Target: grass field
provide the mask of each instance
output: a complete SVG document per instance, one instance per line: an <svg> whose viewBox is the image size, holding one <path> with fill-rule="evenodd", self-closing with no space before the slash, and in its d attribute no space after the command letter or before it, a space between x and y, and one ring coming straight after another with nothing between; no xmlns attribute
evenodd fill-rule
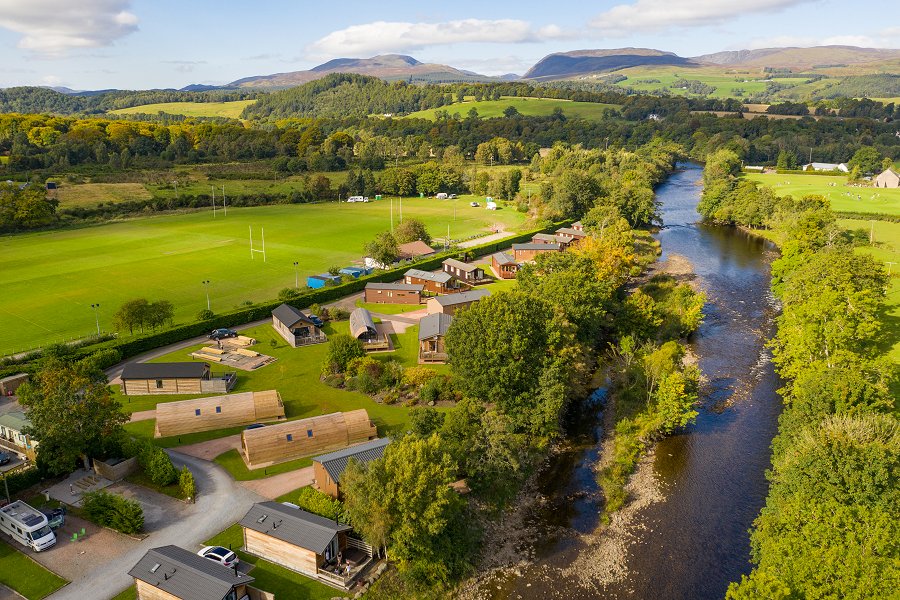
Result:
<svg viewBox="0 0 900 600"><path fill-rule="evenodd" d="M159 216L78 229L0 237L0 272L4 273L0 309L5 327L0 343L0 354L12 353L45 344L86 336L96 329L91 303L100 303L99 319L102 330L111 331L113 314L126 300L141 297L170 300L175 306L175 322L186 322L207 306L203 281L208 279L212 311L229 311L246 300L259 301L275 298L278 290L295 285L294 261L298 261L301 286L306 275L320 273L332 266L345 266L361 259L365 243L390 226L390 202L384 201L364 204L333 203L309 205L280 205L229 210L226 218L220 210L215 220L211 211ZM436 237L445 234L449 224L452 238L463 239L497 226L513 231L522 225L526 216L511 209L492 211L469 207L466 201L403 200L403 216L421 218ZM258 254L250 260L248 226L253 226L255 247L261 248L260 229L265 229L267 262ZM395 223L400 215L395 202Z"/></svg>
<svg viewBox="0 0 900 600"><path fill-rule="evenodd" d="M420 118L434 120L437 111L446 111L451 115L458 113L464 119L472 108L476 109L480 117L485 118L501 117L505 109L511 106L516 108L522 114L528 116L550 116L556 108L560 108L566 116L571 118L578 117L590 120L601 120L605 111L619 109L616 105L585 102L577 102L555 99L504 97L496 101L466 101L435 109L430 109L412 113L406 118Z"/></svg>
<svg viewBox="0 0 900 600"><path fill-rule="evenodd" d="M59 187L57 194L60 208L87 207L105 203L117 203L125 201L150 199L152 195L145 185L138 183L96 183L74 184L63 183Z"/></svg>
<svg viewBox="0 0 900 600"><path fill-rule="evenodd" d="M722 69L710 68L686 68L673 66L668 68L662 67L636 67L617 71L616 75L625 75L627 79L616 84L621 87L625 87L640 91L650 92L668 88L671 93L681 95L692 95L686 90L671 87L677 79L699 81L716 89L709 97L719 98L738 97L737 92L742 91L742 97L766 91L767 80L763 80L762 75L758 73L726 73ZM796 86L803 83L805 79L785 78L778 78L769 80L789 86Z"/></svg>
<svg viewBox="0 0 900 600"><path fill-rule="evenodd" d="M240 100L227 102L181 102L159 103L143 105L110 111L108 112L113 115L130 114L149 114L154 115L160 112L175 115L181 115L189 117L215 117L238 118L246 106L253 104L256 100Z"/></svg>
<svg viewBox="0 0 900 600"><path fill-rule="evenodd" d="M891 280L888 286L887 295L887 310L883 316L882 325L885 331L886 346L885 351L895 363L900 364L900 223L877 221L843 219L839 221L840 225L848 229L855 230L861 229L868 234L872 232L876 245L860 247L856 250L861 253L867 253L886 263L891 262L895 264L887 265L891 274Z"/></svg>
<svg viewBox="0 0 900 600"><path fill-rule="evenodd" d="M745 177L771 187L780 195L792 195L796 197L812 194L819 194L829 199L832 209L838 212L850 212L900 215L900 189L879 189L864 187L847 186L847 176L818 175L748 174Z"/></svg>
<svg viewBox="0 0 900 600"><path fill-rule="evenodd" d="M22 596L29 600L39 600L49 595L65 585L67 581L41 566L26 555L9 545L4 541L0 541L0 583L12 589Z"/></svg>

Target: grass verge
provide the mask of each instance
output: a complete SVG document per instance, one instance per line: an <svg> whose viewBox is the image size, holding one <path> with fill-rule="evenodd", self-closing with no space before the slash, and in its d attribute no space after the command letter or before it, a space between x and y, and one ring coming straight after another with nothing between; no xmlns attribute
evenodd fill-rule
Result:
<svg viewBox="0 0 900 600"><path fill-rule="evenodd" d="M39 600L51 594L68 583L65 579L48 570L34 561L29 557L11 546L4 541L0 541L0 583L8 587L29 600Z"/></svg>

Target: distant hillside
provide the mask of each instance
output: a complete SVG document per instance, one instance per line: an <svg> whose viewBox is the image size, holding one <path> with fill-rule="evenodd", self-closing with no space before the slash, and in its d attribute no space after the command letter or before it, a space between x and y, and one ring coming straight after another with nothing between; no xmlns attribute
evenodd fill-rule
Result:
<svg viewBox="0 0 900 600"><path fill-rule="evenodd" d="M701 63L713 65L785 69L804 71L816 69L830 69L859 65L875 65L886 62L900 60L900 50L864 48L849 46L821 46L807 48L793 47L719 52L695 57L691 60Z"/></svg>
<svg viewBox="0 0 900 600"><path fill-rule="evenodd" d="M693 66L692 61L669 52L642 48L623 48L615 49L580 50L547 55L524 74L524 79L542 80L564 79L598 73L608 72L631 67L650 65L667 66Z"/></svg>
<svg viewBox="0 0 900 600"><path fill-rule="evenodd" d="M393 54L388 54L365 59L355 58L342 58L334 59L308 70L248 77L236 80L226 87L245 87L285 88L303 84L316 80L333 73L351 73L371 76L390 81L397 80L410 80L414 82L435 83L464 82L481 82L496 81L493 78L441 64L423 63L410 56Z"/></svg>

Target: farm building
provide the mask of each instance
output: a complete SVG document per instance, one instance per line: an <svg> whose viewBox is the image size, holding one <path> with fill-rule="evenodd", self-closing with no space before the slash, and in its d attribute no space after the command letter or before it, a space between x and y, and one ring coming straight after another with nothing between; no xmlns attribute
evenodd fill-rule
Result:
<svg viewBox="0 0 900 600"><path fill-rule="evenodd" d="M561 228L556 230L555 234L558 238L562 238L568 244L570 244L584 238L587 234L583 230L579 230L572 228Z"/></svg>
<svg viewBox="0 0 900 600"><path fill-rule="evenodd" d="M350 332L352 336L361 342L365 350L385 350L390 348L389 340L386 335L379 333L370 312L364 308L357 308L351 312L349 319Z"/></svg>
<svg viewBox="0 0 900 600"><path fill-rule="evenodd" d="M228 393L236 383L236 374L232 372L214 376L208 363L198 362L181 362L179 363L130 363L125 365L121 374L122 392L126 395L189 394L214 393Z"/></svg>
<svg viewBox="0 0 900 600"><path fill-rule="evenodd" d="M485 289L478 289L454 294L434 297L429 299L426 304L428 314L439 314L453 315L459 310L467 307L490 294L490 291Z"/></svg>
<svg viewBox="0 0 900 600"><path fill-rule="evenodd" d="M149 549L128 573L134 580L137 600L234 600L248 598L262 598L259 592L248 585L256 580L251 576L229 568L221 564L174 545Z"/></svg>
<svg viewBox="0 0 900 600"><path fill-rule="evenodd" d="M889 168L876 177L873 182L876 188L894 188L892 189L900 188L900 175L893 169Z"/></svg>
<svg viewBox="0 0 900 600"><path fill-rule="evenodd" d="M337 412L320 416L286 422L255 429L242 431L242 448L246 461L253 468L338 449L353 444L374 439L377 435L377 431L364 408L348 412Z"/></svg>
<svg viewBox="0 0 900 600"><path fill-rule="evenodd" d="M513 244L512 247L515 262L520 263L533 261L536 255L545 252L556 252L562 249L559 243L551 243L547 244L541 243L536 244L532 243L527 243L523 244Z"/></svg>
<svg viewBox="0 0 900 600"><path fill-rule="evenodd" d="M434 313L422 318L419 323L419 363L445 363L448 357L445 347L444 339L453 319L452 315L440 313Z"/></svg>
<svg viewBox="0 0 900 600"><path fill-rule="evenodd" d="M421 304L421 298L424 287L423 285L417 285L401 283L381 283L371 282L366 284L365 289L365 302L370 303L418 304Z"/></svg>
<svg viewBox="0 0 900 600"><path fill-rule="evenodd" d="M398 247L401 260L410 260L434 255L436 251L420 239L416 241L402 244Z"/></svg>
<svg viewBox="0 0 900 600"><path fill-rule="evenodd" d="M491 265L496 275L502 279L515 279L519 266L515 259L505 252L498 252L491 256Z"/></svg>
<svg viewBox="0 0 900 600"><path fill-rule="evenodd" d="M156 406L156 437L166 437L247 425L254 423L284 419L285 411L281 397L275 389L257 392L246 392L228 395L161 403Z"/></svg>
<svg viewBox="0 0 900 600"><path fill-rule="evenodd" d="M484 279L484 270L476 265L463 262L452 258L449 258L443 261L442 266L443 271L460 281L467 283L472 283Z"/></svg>
<svg viewBox="0 0 900 600"><path fill-rule="evenodd" d="M0 415L0 451L12 452L24 456L28 459L34 461L36 458L36 450L38 443L29 436L23 433L24 429L31 425L24 412L20 411L13 411Z"/></svg>
<svg viewBox="0 0 900 600"><path fill-rule="evenodd" d="M239 523L243 530L244 548L246 552L334 587L347 590L372 559L371 547L349 536L352 526L307 512L292 504L267 501L254 504Z"/></svg>
<svg viewBox="0 0 900 600"><path fill-rule="evenodd" d="M351 266L340 269L339 273L341 274L350 276L356 279L369 274L371 272L368 268Z"/></svg>
<svg viewBox="0 0 900 600"><path fill-rule="evenodd" d="M13 396L18 387L29 380L29 373L20 373L0 379L0 395L7 396Z"/></svg>
<svg viewBox="0 0 900 600"><path fill-rule="evenodd" d="M404 280L406 284L415 285L423 285L425 291L439 294L452 293L457 289L455 280L452 275L444 271L436 272L432 272L415 269L410 269L404 275Z"/></svg>
<svg viewBox="0 0 900 600"><path fill-rule="evenodd" d="M803 171L829 172L834 171L838 171L844 173L848 173L849 169L847 165L843 163L838 164L830 163L824 163L812 162L802 166Z"/></svg>
<svg viewBox="0 0 900 600"><path fill-rule="evenodd" d="M386 446L390 443L390 438L381 438L322 455L313 458L314 482L316 489L337 499L340 495L340 478L351 459L359 463L366 463L382 457Z"/></svg>
<svg viewBox="0 0 900 600"><path fill-rule="evenodd" d="M311 319L299 310L287 304L283 304L272 311L273 328L293 347L325 342L328 338Z"/></svg>

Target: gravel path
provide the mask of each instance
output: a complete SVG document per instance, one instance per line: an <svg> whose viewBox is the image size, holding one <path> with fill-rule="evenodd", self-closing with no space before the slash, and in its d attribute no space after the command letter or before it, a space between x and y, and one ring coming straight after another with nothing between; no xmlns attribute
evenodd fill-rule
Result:
<svg viewBox="0 0 900 600"><path fill-rule="evenodd" d="M197 458L208 461L212 461L218 456L227 451L233 449L240 449L241 441L241 434L233 435L197 443L178 447L174 450L181 453Z"/></svg>
<svg viewBox="0 0 900 600"><path fill-rule="evenodd" d="M313 484L314 474L313 467L310 466L286 473L269 477L264 479L240 482L241 485L262 496L273 500L287 493L302 487Z"/></svg>
<svg viewBox="0 0 900 600"><path fill-rule="evenodd" d="M140 421L151 420L156 418L156 409L150 409L152 410L138 411L131 413L130 420L129 422L135 422Z"/></svg>
<svg viewBox="0 0 900 600"><path fill-rule="evenodd" d="M160 520L154 523L154 530L147 538L125 553L110 558L97 567L85 572L71 583L48 598L55 600L109 599L133 583L127 573L148 549L164 545L174 544L190 550L197 550L203 541L216 534L241 518L252 504L262 500L260 496L233 481L226 471L217 465L170 450L170 454L177 467L187 465L195 475L199 493L196 505L185 505L185 514L174 516L167 513L159 515Z"/></svg>
<svg viewBox="0 0 900 600"><path fill-rule="evenodd" d="M503 240L514 235L512 232L504 231L500 231L500 232L486 236L477 238L459 243L457 247L466 248Z"/></svg>

